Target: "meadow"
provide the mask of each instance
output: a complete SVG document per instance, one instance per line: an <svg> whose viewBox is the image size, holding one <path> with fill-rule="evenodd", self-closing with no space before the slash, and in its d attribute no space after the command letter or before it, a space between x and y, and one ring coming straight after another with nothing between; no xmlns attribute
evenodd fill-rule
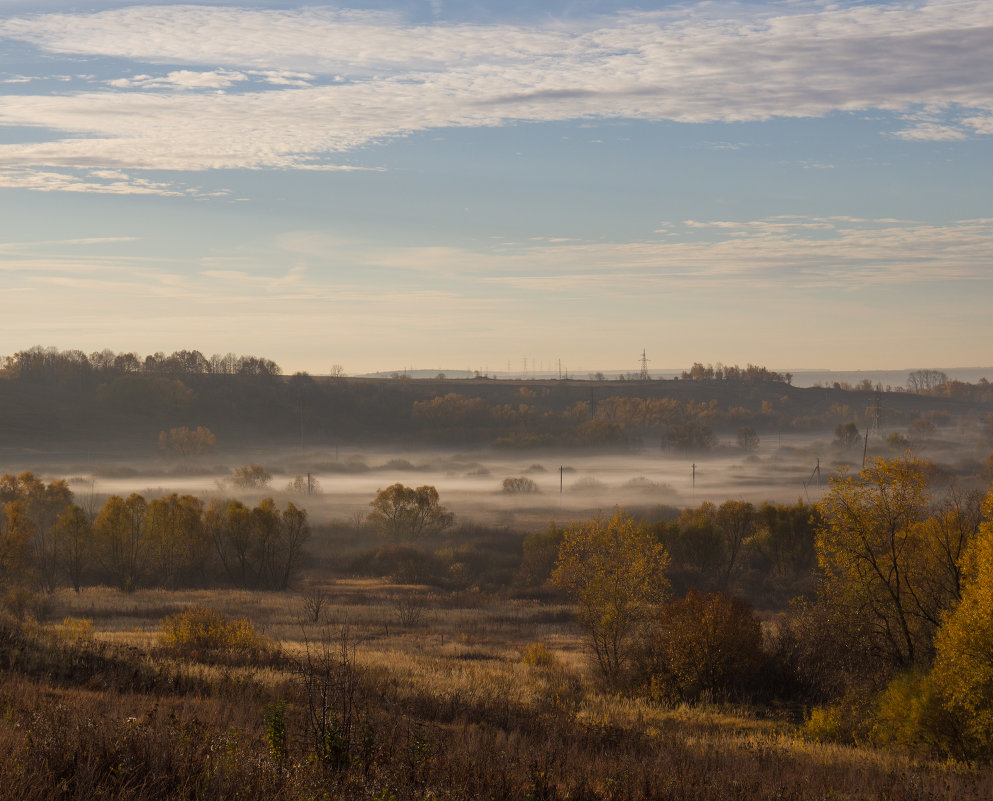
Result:
<svg viewBox="0 0 993 801"><path fill-rule="evenodd" d="M668 705L602 690L592 669L582 634L562 600L495 593L452 592L373 579L340 578L292 593L221 590L59 590L46 600L45 623L20 623L7 617L0 632L0 748L0 798L35 799L81 798L660 799L987 799L993 795L993 774L964 764L921 760L902 752L815 742L804 737L797 710L751 708L726 704ZM194 648L163 640L163 619L205 606L231 620L248 619L254 626L252 648L239 643Z"/></svg>

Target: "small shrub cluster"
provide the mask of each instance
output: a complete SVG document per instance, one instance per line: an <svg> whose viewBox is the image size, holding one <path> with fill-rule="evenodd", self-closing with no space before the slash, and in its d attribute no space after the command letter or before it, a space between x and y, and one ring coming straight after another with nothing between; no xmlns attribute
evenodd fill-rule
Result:
<svg viewBox="0 0 993 801"><path fill-rule="evenodd" d="M559 663L553 652L543 642L533 642L524 647L521 653L521 663L535 667L552 669L558 667Z"/></svg>
<svg viewBox="0 0 993 801"><path fill-rule="evenodd" d="M166 617L162 622L160 637L161 644L183 655L200 655L204 652L239 656L249 659L271 656L275 650L274 643L258 632L253 623L248 619L231 620L218 612L203 606L193 606L179 613Z"/></svg>

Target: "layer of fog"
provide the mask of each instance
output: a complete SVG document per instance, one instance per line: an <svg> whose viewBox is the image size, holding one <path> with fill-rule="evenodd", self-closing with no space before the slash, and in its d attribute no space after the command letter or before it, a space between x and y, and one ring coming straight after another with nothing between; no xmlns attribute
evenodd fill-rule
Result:
<svg viewBox="0 0 993 801"><path fill-rule="evenodd" d="M763 437L757 450L749 454L725 441L714 454L689 456L650 448L624 453L582 453L566 449L552 452L492 450L376 450L369 448L299 448L276 451L249 450L216 454L196 459L99 459L65 454L46 458L5 455L0 459L0 472L31 470L48 481L66 477L81 506L97 511L108 495L138 493L149 499L173 493L197 495L205 500L235 498L253 504L270 495L282 506L289 501L307 509L313 522L357 522L365 517L377 492L397 482L410 486L432 485L439 491L442 504L464 522L529 527L585 518L618 505L643 510L663 505L680 508L735 498L756 502L816 501L827 488L829 476L839 469L857 470L862 465L862 447L841 453L829 435L786 434ZM964 437L936 440L921 449L921 455L949 465L978 463L974 443ZM250 489L234 485L234 469L252 463L262 465L272 478L266 487ZM537 493L504 492L504 478L523 477L534 483ZM870 440L869 455L891 455L880 440Z"/></svg>
<svg viewBox="0 0 993 801"><path fill-rule="evenodd" d="M351 448L242 452L182 461L160 459L89 462L86 457L11 462L10 457L3 459L0 471L17 473L29 468L47 481L66 477L81 506L97 509L108 495L138 493L149 499L173 493L190 493L205 499L238 498L250 504L270 495L282 505L289 501L307 509L313 522L358 521L370 511L369 504L379 490L398 482L410 486L434 485L439 491L442 504L463 521L505 525L538 525L584 518L617 505L644 509L662 505L683 507L738 498L755 502L816 500L826 485L828 475L839 456L827 441L792 435L765 439L753 454L726 446L721 455L689 457L655 449L611 454L516 451L392 451ZM272 477L268 486L251 490L236 486L232 479L235 468L249 463L261 464ZM503 490L504 478L524 477L535 483L536 493L509 493ZM846 459L861 463L861 449Z"/></svg>

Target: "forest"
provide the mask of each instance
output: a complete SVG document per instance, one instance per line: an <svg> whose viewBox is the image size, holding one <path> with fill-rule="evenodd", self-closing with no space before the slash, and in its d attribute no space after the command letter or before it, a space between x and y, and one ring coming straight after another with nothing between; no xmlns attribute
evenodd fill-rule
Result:
<svg viewBox="0 0 993 801"><path fill-rule="evenodd" d="M0 403L18 419L76 428L65 443L51 432L34 441L6 419L0 481L0 754L0 798L741 799L985 799L993 796L993 428L987 384L954 387L939 376L911 375L906 388L792 387L788 377L760 368L694 367L676 381L517 382L283 377L273 363L252 357L76 355L39 349L6 359L0 379ZM768 470L821 453L824 476L788 500L730 491L670 491L645 478L628 493L581 476L570 498L534 460L575 459L576 448L650 465L733 459L732 469ZM454 472L427 473L401 458L358 471L364 483L339 490L358 463L329 461L319 479L282 455L285 489L273 480L280 436L306 440L306 454L360 441L382 414L377 440L480 448L444 463L472 473L494 464L489 490L458 494ZM77 398L109 433L103 458L170 465L120 484L57 471L57 464L80 466L97 446L71 411ZM155 485L177 466L180 482L195 481L203 459L227 461L226 478L195 490ZM250 434L267 409L276 419ZM797 438L773 445L780 428Z"/></svg>

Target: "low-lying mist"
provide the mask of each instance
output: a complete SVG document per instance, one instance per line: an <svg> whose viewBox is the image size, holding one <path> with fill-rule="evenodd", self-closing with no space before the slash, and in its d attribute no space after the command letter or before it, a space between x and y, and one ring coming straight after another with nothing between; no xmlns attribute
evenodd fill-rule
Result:
<svg viewBox="0 0 993 801"><path fill-rule="evenodd" d="M189 460L102 458L98 463L83 456L13 462L9 455L0 466L5 473L29 469L46 479L67 478L80 504L97 510L108 495L137 492L149 499L172 493L191 494L206 498L239 498L249 503L269 495L305 507L314 523L363 519L377 491L397 482L411 486L432 485L438 489L443 504L461 520L512 526L532 526L583 518L618 505L631 508L649 508L661 505L684 507L734 498L754 501L817 501L831 474L841 466L856 470L862 465L863 447L841 452L826 436L783 435L765 438L753 453L726 445L711 454L683 455L652 448L620 453L477 450L379 450L356 447L230 452ZM968 442L942 441L923 449L922 456L951 463L977 463L976 451ZM272 478L264 487L246 488L233 483L234 469L247 464L260 464ZM870 441L869 458L891 455L881 441ZM504 479L525 478L517 487L535 491L505 492Z"/></svg>

